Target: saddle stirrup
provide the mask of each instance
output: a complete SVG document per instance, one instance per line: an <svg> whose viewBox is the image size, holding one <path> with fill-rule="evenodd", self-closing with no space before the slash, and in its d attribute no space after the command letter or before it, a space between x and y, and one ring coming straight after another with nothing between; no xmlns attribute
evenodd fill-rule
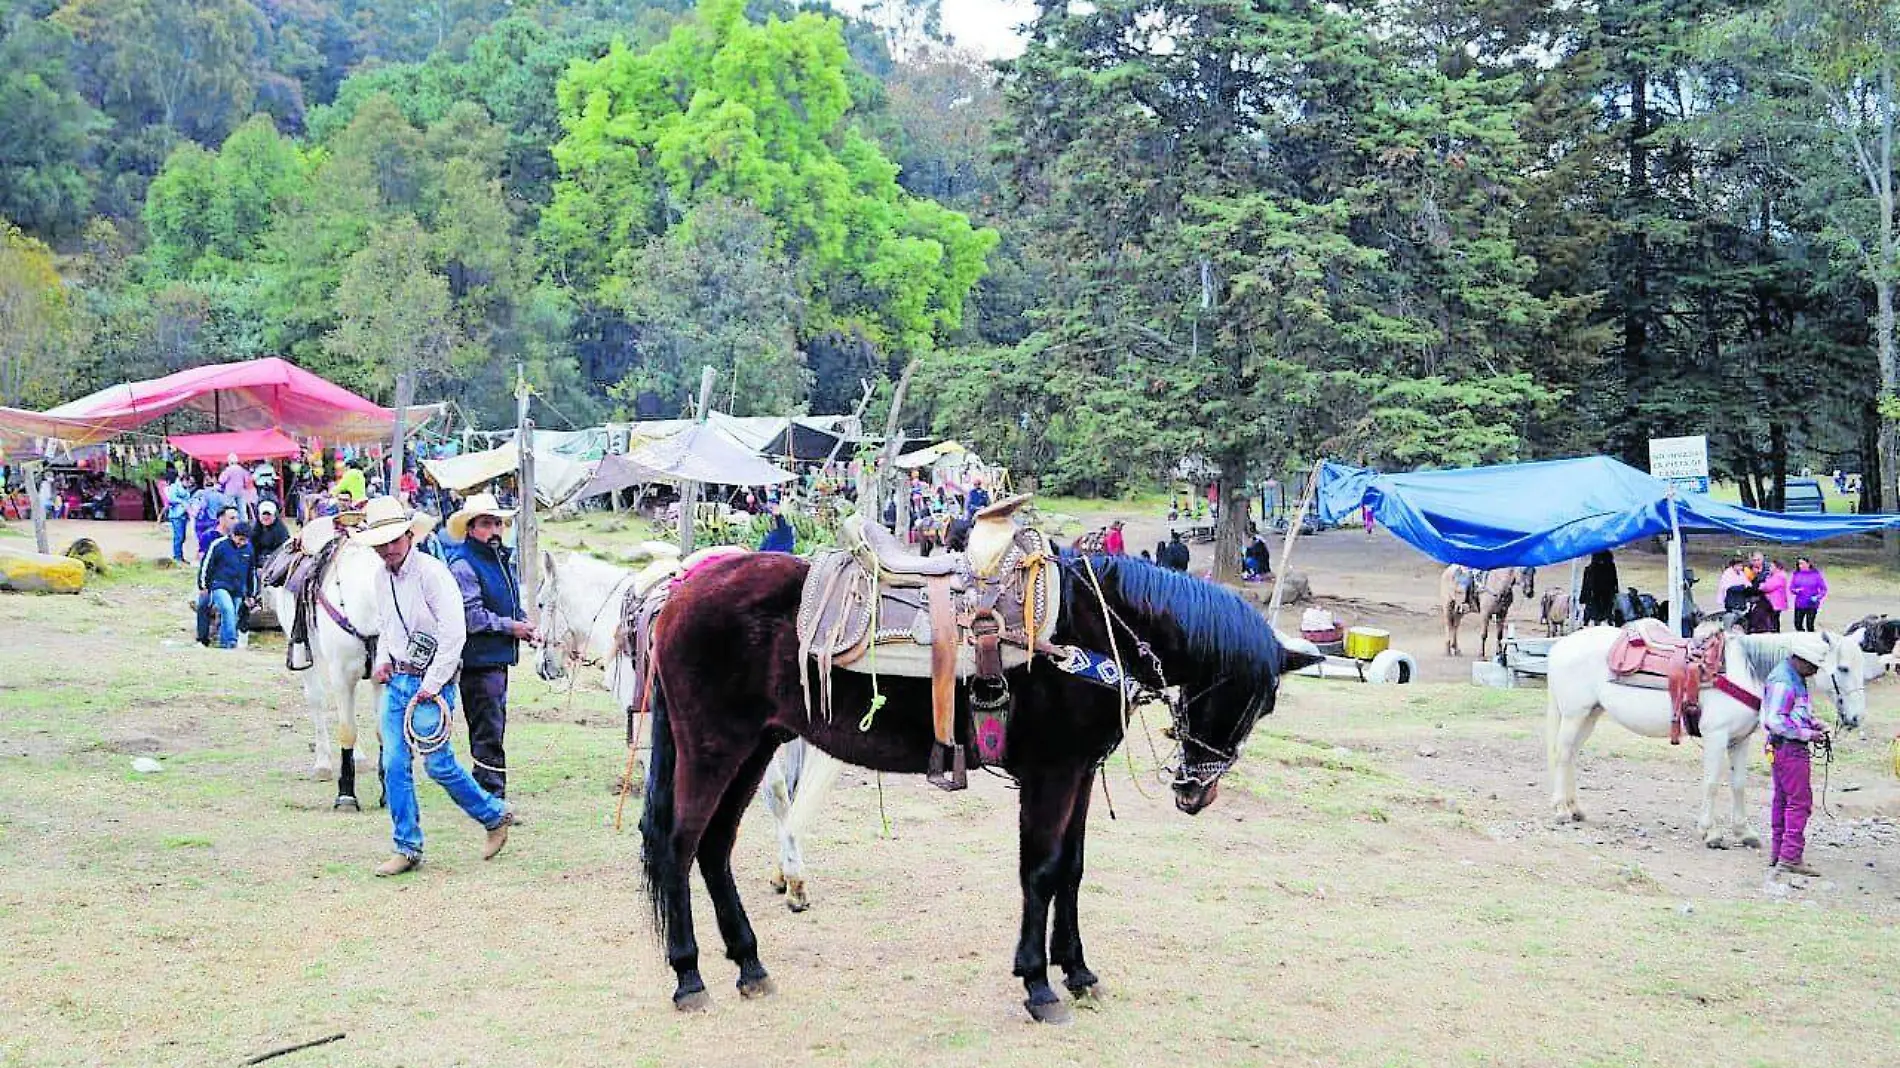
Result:
<svg viewBox="0 0 1900 1068"><path fill-rule="evenodd" d="M927 780L930 784L948 792L953 792L966 789L968 784L966 750L961 744L933 741L928 767Z"/></svg>

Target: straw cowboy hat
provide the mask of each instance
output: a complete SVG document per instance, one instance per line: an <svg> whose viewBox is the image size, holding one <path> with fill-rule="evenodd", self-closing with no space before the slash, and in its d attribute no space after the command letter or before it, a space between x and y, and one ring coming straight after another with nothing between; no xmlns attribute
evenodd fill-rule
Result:
<svg viewBox="0 0 1900 1068"><path fill-rule="evenodd" d="M465 540L469 523L479 516L489 516L507 522L517 514L517 509L502 509L493 493L477 493L467 499L461 509L451 515L446 522L446 529L451 538L458 541Z"/></svg>
<svg viewBox="0 0 1900 1068"><path fill-rule="evenodd" d="M360 526L350 531L350 538L354 541L374 547L392 542L406 533L413 533L421 538L434 528L436 520L426 513L412 513L394 497L382 496L370 499L364 507Z"/></svg>

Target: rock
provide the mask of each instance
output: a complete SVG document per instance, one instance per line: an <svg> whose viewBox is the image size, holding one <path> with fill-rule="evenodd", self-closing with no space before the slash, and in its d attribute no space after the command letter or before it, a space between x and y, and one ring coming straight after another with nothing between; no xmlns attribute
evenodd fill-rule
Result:
<svg viewBox="0 0 1900 1068"><path fill-rule="evenodd" d="M147 756L140 756L132 759L131 764L134 771L143 774L159 773L164 770L163 765L157 760Z"/></svg>
<svg viewBox="0 0 1900 1068"><path fill-rule="evenodd" d="M1345 747L1334 747L1329 751L1329 755L1336 758L1347 758L1353 755L1352 750Z"/></svg>
<svg viewBox="0 0 1900 1068"><path fill-rule="evenodd" d="M1677 911L1684 916L1693 915L1695 911L1693 904L1685 901L1677 907Z"/></svg>
<svg viewBox="0 0 1900 1068"><path fill-rule="evenodd" d="M1842 792L1857 792L1864 788L1858 783L1844 783L1841 788Z"/></svg>
<svg viewBox="0 0 1900 1068"><path fill-rule="evenodd" d="M1434 757L1436 754L1436 749L1430 746L1420 746L1417 750L1417 755L1424 758Z"/></svg>

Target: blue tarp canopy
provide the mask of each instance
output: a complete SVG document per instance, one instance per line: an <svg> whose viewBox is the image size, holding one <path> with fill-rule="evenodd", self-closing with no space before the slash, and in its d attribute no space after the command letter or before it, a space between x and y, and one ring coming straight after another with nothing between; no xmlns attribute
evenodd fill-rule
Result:
<svg viewBox="0 0 1900 1068"><path fill-rule="evenodd" d="M1568 560L1670 530L1668 483L1606 456L1465 469L1388 474L1329 462L1323 464L1316 502L1322 522L1337 523L1369 505L1376 521L1435 560L1478 568L1545 565ZM1690 492L1677 492L1678 523L1684 531L1724 531L1764 541L1802 542L1849 534L1870 533L1900 525L1900 515L1792 515L1746 508Z"/></svg>

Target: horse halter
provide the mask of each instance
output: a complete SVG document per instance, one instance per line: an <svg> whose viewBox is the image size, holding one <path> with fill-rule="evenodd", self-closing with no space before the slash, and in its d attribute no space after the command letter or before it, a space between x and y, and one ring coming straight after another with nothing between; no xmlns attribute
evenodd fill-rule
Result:
<svg viewBox="0 0 1900 1068"><path fill-rule="evenodd" d="M1258 718L1258 701L1254 702L1236 732L1236 741L1226 746L1218 746L1194 735L1187 713L1192 706L1230 680L1224 673L1191 696L1183 696L1178 687L1170 687L1162 661L1149 644L1101 597L1101 603L1111 629L1118 628L1132 640L1135 650L1153 672L1155 684L1124 670L1124 677L1133 679L1138 687L1132 700L1139 703L1158 702L1169 708L1170 725L1165 734L1175 742L1175 752L1162 769L1171 774L1170 785L1176 789L1191 786L1205 790L1224 775L1239 759L1239 739L1244 739ZM1190 744L1214 756L1214 760L1190 763L1187 758L1187 748ZM1098 578L1091 568L1088 573L1099 599L1102 593Z"/></svg>

